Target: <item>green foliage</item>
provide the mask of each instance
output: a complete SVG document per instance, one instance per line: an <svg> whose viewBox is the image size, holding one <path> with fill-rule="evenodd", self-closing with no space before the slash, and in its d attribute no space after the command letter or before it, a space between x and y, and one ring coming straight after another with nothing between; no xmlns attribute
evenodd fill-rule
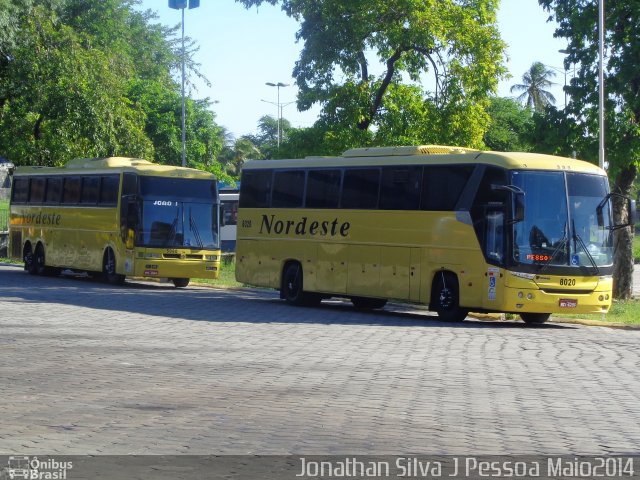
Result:
<svg viewBox="0 0 640 480"><path fill-rule="evenodd" d="M531 132L534 127L534 122L531 109L525 108L514 99L495 97L491 99L487 112L490 118L490 125L484 136L484 142L490 150L501 151L528 151L532 150L531 139Z"/></svg>
<svg viewBox="0 0 640 480"><path fill-rule="evenodd" d="M488 125L488 117L485 112L488 96L496 89L498 79L506 73L502 64L505 44L500 40L496 24L497 1L493 0L354 0L347 2L340 0L236 0L248 7L264 3L280 4L285 13L301 22L297 37L305 43L293 73L299 88L298 107L304 111L317 103L322 106L322 113L313 130L316 138L323 138L314 153L335 153L351 146L411 144L427 142L482 146L482 137ZM429 76L434 91L424 91L418 85ZM292 150L299 151L300 135L291 136Z"/></svg>
<svg viewBox="0 0 640 480"><path fill-rule="evenodd" d="M546 89L556 84L549 79L556 76L555 72L540 62L534 62L522 78L523 83L513 85L510 90L512 92L523 92L516 98L520 101L525 103L527 107L533 109L537 112L541 112L547 107L555 104L555 97Z"/></svg>
<svg viewBox="0 0 640 480"><path fill-rule="evenodd" d="M175 30L152 23L155 18L150 12L138 12L133 9L135 0L63 0L44 2L13 2L0 0L0 6L8 2L11 14L9 19L0 8L0 25L8 27L0 36L0 147L0 154L17 164L60 165L72 158L120 155L146 158L161 163L180 165L181 161L181 102L180 87L171 75L181 59L176 49ZM187 141L188 165L221 174L221 168L215 159L222 147L222 130L217 126L208 100L187 100ZM193 74L199 74L189 54L186 61Z"/></svg>

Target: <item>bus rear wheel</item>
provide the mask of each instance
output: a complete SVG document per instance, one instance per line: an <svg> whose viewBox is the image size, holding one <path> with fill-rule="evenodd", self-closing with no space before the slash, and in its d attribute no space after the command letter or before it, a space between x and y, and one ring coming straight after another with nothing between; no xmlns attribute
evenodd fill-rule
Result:
<svg viewBox="0 0 640 480"><path fill-rule="evenodd" d="M381 309L386 305L387 301L386 299L371 298L365 297L352 297L351 301L356 309L361 309L365 310L372 309Z"/></svg>
<svg viewBox="0 0 640 480"><path fill-rule="evenodd" d="M439 272L434 279L434 284L432 289L431 308L437 312L439 318L444 321L451 322L459 322L465 320L469 310L463 309L459 306L459 284L456 276L450 273L444 272Z"/></svg>
<svg viewBox="0 0 640 480"><path fill-rule="evenodd" d="M45 273L45 258L44 247L39 242L36 247L35 252L32 253L31 246L28 246L25 252L24 258L25 260L25 269L29 273L33 275L41 275Z"/></svg>
<svg viewBox="0 0 640 480"><path fill-rule="evenodd" d="M184 288L188 286L191 279L187 278L172 278L171 280L176 288Z"/></svg>
<svg viewBox="0 0 640 480"><path fill-rule="evenodd" d="M551 313L520 313L521 319L527 324L542 324L546 322L550 317Z"/></svg>
<svg viewBox="0 0 640 480"><path fill-rule="evenodd" d="M104 255L103 262L103 276L106 282L113 285L120 285L124 284L125 276L120 274L116 274L116 260L114 252L111 248L107 248Z"/></svg>

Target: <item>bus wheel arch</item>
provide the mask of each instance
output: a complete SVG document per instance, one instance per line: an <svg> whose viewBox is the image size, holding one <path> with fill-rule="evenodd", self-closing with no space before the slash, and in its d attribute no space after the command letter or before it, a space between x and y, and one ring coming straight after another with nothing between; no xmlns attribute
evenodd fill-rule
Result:
<svg viewBox="0 0 640 480"><path fill-rule="evenodd" d="M464 320L469 311L460 307L460 292L458 276L454 273L448 270L443 269L435 273L432 283L430 305L430 309L437 312L438 316L441 320L453 322Z"/></svg>
<svg viewBox="0 0 640 480"><path fill-rule="evenodd" d="M114 285L122 285L125 279L125 275L117 274L116 265L116 257L114 251L112 247L109 246L105 248L103 255L103 264L102 272L103 276L107 283Z"/></svg>

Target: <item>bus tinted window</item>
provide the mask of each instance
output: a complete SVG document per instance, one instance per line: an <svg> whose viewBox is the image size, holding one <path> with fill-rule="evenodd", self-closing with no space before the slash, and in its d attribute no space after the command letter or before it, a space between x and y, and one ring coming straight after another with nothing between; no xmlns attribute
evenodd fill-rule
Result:
<svg viewBox="0 0 640 480"><path fill-rule="evenodd" d="M31 186L30 190L29 203L43 203L45 194L46 178L42 177L36 177L31 179Z"/></svg>
<svg viewBox="0 0 640 480"><path fill-rule="evenodd" d="M103 176L102 178L100 194L99 203L102 205L115 205L117 201L119 185L119 176Z"/></svg>
<svg viewBox="0 0 640 480"><path fill-rule="evenodd" d="M91 177L83 177L81 200L81 204L95 204L97 203L100 185L100 177L95 176Z"/></svg>
<svg viewBox="0 0 640 480"><path fill-rule="evenodd" d="M341 179L341 170L311 170L308 174L307 181L306 204L306 208L336 208L339 206Z"/></svg>
<svg viewBox="0 0 640 480"><path fill-rule="evenodd" d="M63 177L52 177L47 179L47 186L45 200L45 204L56 204L60 203L62 196L62 191Z"/></svg>
<svg viewBox="0 0 640 480"><path fill-rule="evenodd" d="M342 194L341 207L347 209L376 209L378 202L378 195L380 180L380 169L349 169L345 170Z"/></svg>
<svg viewBox="0 0 640 480"><path fill-rule="evenodd" d="M251 208L265 208L269 206L272 174L270 170L265 170L261 171L245 171L242 175L240 197L240 207Z"/></svg>
<svg viewBox="0 0 640 480"><path fill-rule="evenodd" d="M151 198L164 198L172 200L178 197L185 199L200 200L205 200L210 201L216 199L217 189L216 183L210 180L175 178L140 176L139 179L141 193L144 197Z"/></svg>
<svg viewBox="0 0 640 480"><path fill-rule="evenodd" d="M506 171L496 167L488 166L485 171L474 201L474 206L489 205L503 205L508 196L507 192L503 190L493 190L492 185L507 185L507 178Z"/></svg>
<svg viewBox="0 0 640 480"><path fill-rule="evenodd" d="M273 189L271 206L275 208L298 208L302 206L303 195L304 191L305 173L304 169L295 171L286 171L274 172Z"/></svg>
<svg viewBox="0 0 640 480"><path fill-rule="evenodd" d="M68 204L74 204L79 203L80 199L81 183L81 177L67 177L64 179L63 194L63 203Z"/></svg>
<svg viewBox="0 0 640 480"><path fill-rule="evenodd" d="M424 210L445 211L453 210L463 190L473 171L474 166L468 165L461 165L457 166L425 166L423 177L422 195L421 208Z"/></svg>
<svg viewBox="0 0 640 480"><path fill-rule="evenodd" d="M382 171L382 176L380 198L380 209L387 210L418 210L420 203L421 187L422 167L385 167Z"/></svg>
<svg viewBox="0 0 640 480"><path fill-rule="evenodd" d="M17 177L13 181L13 190L12 203L25 203L28 201L29 189L29 179Z"/></svg>

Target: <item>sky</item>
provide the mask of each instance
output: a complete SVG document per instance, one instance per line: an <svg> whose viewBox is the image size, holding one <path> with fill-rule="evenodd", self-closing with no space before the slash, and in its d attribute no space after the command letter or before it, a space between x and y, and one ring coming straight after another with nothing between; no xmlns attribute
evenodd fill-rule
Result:
<svg viewBox="0 0 640 480"><path fill-rule="evenodd" d="M196 82L196 91L190 92L193 98L210 98L217 121L236 137L256 132L259 119L265 115L277 116L278 88L266 86L266 82L290 84L279 89L281 105L295 101L297 89L291 74L303 45L294 38L299 25L283 13L280 9L266 4L258 8L246 9L233 0L201 0L199 9L185 10L185 35L194 39L200 47L194 58L201 64L200 70L212 85ZM562 89L564 83L563 54L558 51L566 47L566 41L552 37L556 24L547 22L548 16L535 0L502 0L497 18L502 39L507 43L508 69L512 78L500 82L498 96L515 96L508 91L512 85L521 82L522 76L536 60L557 70L556 85L549 89L556 99L556 106L562 107L566 101ZM179 24L182 12L168 8L168 0L142 0L140 9L151 9L157 13L159 22L171 26ZM283 107L283 117L290 121L293 127L307 127L313 124L319 111L318 107L306 112L298 112L294 102Z"/></svg>

